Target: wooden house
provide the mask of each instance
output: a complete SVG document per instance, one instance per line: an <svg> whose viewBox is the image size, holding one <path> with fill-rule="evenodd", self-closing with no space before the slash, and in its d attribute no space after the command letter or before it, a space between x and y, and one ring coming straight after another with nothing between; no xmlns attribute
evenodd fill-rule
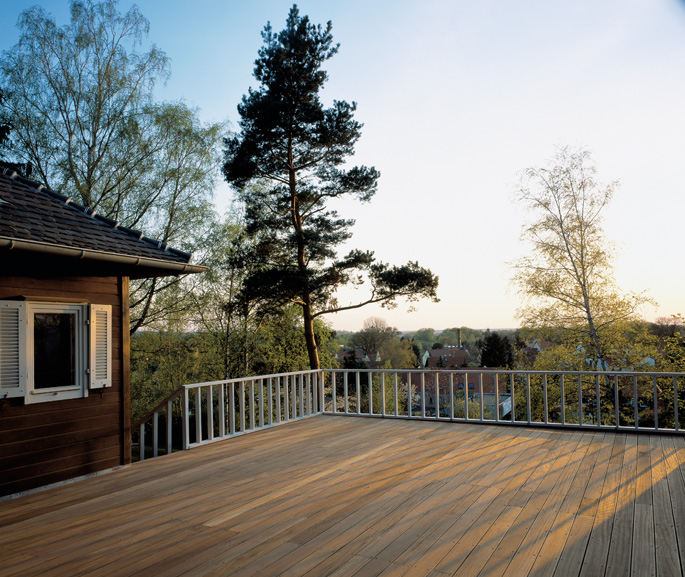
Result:
<svg viewBox="0 0 685 577"><path fill-rule="evenodd" d="M8 169L0 167L0 497L125 465L130 461L129 374L129 279L201 272L204 268L189 264L190 255L168 247L104 217Z"/></svg>

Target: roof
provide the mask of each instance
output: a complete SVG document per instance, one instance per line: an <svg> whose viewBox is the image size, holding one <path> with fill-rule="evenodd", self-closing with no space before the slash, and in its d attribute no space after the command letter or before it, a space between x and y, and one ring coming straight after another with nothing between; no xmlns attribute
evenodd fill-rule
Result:
<svg viewBox="0 0 685 577"><path fill-rule="evenodd" d="M79 274L131 276L135 278L202 272L205 268L190 264L191 255L144 236L142 232L127 228L119 223L103 216L36 182L22 177L12 170L0 167L0 252L4 265L15 261L16 267L3 266L3 274L17 274L10 268L26 268L27 253L31 253L31 260L42 260L53 268L67 266L71 271Z"/></svg>

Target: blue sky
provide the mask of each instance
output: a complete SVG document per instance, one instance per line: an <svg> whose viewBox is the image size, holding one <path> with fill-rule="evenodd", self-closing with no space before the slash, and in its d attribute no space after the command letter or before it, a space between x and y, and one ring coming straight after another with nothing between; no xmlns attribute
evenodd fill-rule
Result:
<svg viewBox="0 0 685 577"><path fill-rule="evenodd" d="M414 259L440 276L440 304L421 303L410 315L402 305L392 311L368 308L330 318L337 329L358 330L366 317L381 316L402 330L464 326L479 328L515 327L518 298L509 285L509 262L525 253L518 239L524 215L511 200L521 170L546 163L558 146L583 146L591 151L602 181L621 181L605 219L606 236L617 244L616 279L623 291L648 291L661 306L642 311L647 319L685 312L685 276L683 240L685 205L685 4L676 0L520 0L334 1L298 2L301 12L320 24L332 19L334 39L341 44L340 53L326 64L330 77L323 98L358 101L357 119L365 124L353 163L373 165L382 172L379 190L371 205L340 204L340 212L358 221L349 248L372 248L380 260L398 264ZM161 99L181 99L200 109L204 120L237 122L236 104L254 82L251 73L267 20L280 31L292 2L273 0L194 0L140 0L137 5L151 23L149 39L171 57L172 77L158 92ZM0 50L17 42L16 16L35 2L7 1L0 24ZM68 3L63 0L45 0L40 4L62 24L68 20ZM231 197L224 184L217 189L217 208L224 210ZM341 305L360 299L365 295L340 294ZM126 10L132 3L120 0L120 9Z"/></svg>

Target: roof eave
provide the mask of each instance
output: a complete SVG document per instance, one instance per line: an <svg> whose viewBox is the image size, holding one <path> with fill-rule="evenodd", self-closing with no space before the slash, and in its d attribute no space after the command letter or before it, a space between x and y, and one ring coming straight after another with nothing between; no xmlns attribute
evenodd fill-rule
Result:
<svg viewBox="0 0 685 577"><path fill-rule="evenodd" d="M104 252L59 245L0 237L0 249L36 252L44 254L58 255L66 258L93 260L104 262L110 262L133 267L144 267L161 270L168 274L188 274L205 272L206 267L181 262L177 262L151 258Z"/></svg>

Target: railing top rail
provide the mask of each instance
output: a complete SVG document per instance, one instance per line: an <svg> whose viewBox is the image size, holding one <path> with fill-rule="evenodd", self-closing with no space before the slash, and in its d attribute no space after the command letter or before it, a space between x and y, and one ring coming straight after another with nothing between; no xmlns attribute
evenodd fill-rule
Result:
<svg viewBox="0 0 685 577"><path fill-rule="evenodd" d="M463 369L431 369L427 368L419 369L377 369L373 368L347 369L323 369L315 372L331 372L335 373L354 372L395 373L414 373L418 374L425 373L463 374L486 373L509 374L518 375L522 374L539 375L572 375L593 376L597 375L602 376L630 376L685 377L685 373L679 372L641 371L625 371L621 370L609 371L573 371L551 370L498 369L483 367L474 367Z"/></svg>
<svg viewBox="0 0 685 577"><path fill-rule="evenodd" d="M313 370L308 370L288 372L272 374L254 376L240 377L236 378L212 381L197 383L183 385L183 388L191 389L205 386L227 384L238 383L248 381L257 381L272 378L301 375L316 374L330 370L332 369L317 369Z"/></svg>

